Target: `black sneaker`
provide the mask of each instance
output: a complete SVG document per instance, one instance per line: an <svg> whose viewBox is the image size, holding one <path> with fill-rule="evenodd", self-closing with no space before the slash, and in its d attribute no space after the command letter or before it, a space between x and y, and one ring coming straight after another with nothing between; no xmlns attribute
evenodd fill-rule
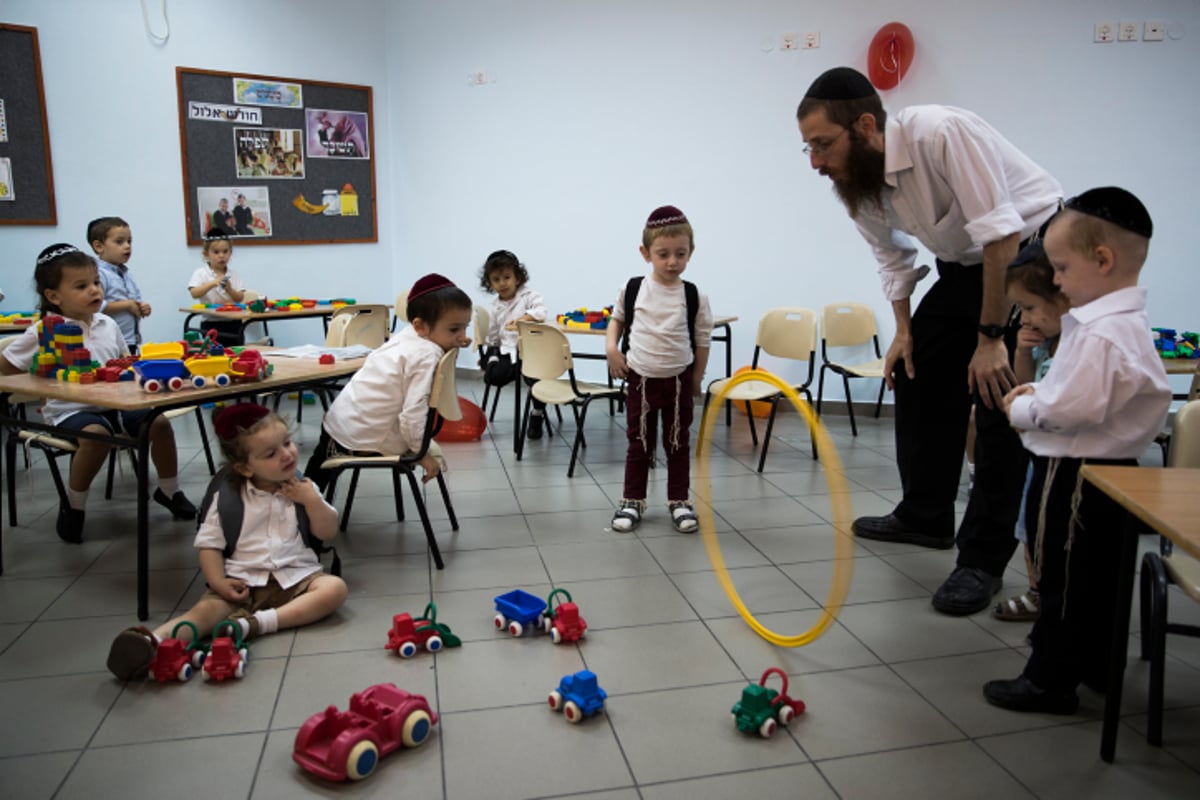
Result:
<svg viewBox="0 0 1200 800"><path fill-rule="evenodd" d="M543 435L543 422L544 414L540 413L532 413L530 417L527 434L527 438L531 440L540 440Z"/></svg>
<svg viewBox="0 0 1200 800"><path fill-rule="evenodd" d="M64 541L70 543L81 543L86 511L61 504L57 520L56 529L58 536Z"/></svg>
<svg viewBox="0 0 1200 800"><path fill-rule="evenodd" d="M196 518L197 510L181 491L177 491L171 498L167 497L160 487L154 491L153 499L171 512L175 519L184 520L192 520Z"/></svg>

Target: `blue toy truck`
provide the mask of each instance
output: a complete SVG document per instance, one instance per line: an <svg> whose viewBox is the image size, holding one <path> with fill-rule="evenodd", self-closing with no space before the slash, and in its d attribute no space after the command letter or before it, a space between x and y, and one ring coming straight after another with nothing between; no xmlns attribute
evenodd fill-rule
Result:
<svg viewBox="0 0 1200 800"><path fill-rule="evenodd" d="M527 626L531 624L540 629L543 625L543 617L547 607L546 600L519 589L515 589L494 598L496 614L493 620L496 630L507 630L514 637L520 637Z"/></svg>
<svg viewBox="0 0 1200 800"><path fill-rule="evenodd" d="M563 676L557 689L550 692L547 703L554 712L561 710L568 721L572 723L579 723L583 718L603 710L607 694L598 684L597 676L589 670L583 670L571 675Z"/></svg>

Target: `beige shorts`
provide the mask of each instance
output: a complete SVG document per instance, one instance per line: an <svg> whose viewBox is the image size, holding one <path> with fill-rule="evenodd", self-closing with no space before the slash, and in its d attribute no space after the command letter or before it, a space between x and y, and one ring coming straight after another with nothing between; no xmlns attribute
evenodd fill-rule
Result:
<svg viewBox="0 0 1200 800"><path fill-rule="evenodd" d="M307 591L315 580L324 575L324 571L318 571L306 577L287 589L282 588L273 576L269 580L265 586L249 587L247 598L235 605L235 610L228 616L232 618L247 617L260 610L278 608L295 599ZM230 602L208 587L200 601L212 598L226 603Z"/></svg>

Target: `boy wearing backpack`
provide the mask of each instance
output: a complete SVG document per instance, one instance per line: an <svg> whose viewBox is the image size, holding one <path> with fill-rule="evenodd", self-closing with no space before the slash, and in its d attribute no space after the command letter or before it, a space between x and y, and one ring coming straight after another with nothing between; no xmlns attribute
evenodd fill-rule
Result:
<svg viewBox="0 0 1200 800"><path fill-rule="evenodd" d="M672 205L653 210L646 223L640 252L651 268L649 276L632 278L618 297L606 332L606 356L612 377L626 380L627 450L623 498L611 522L614 531L629 532L637 527L646 508L648 473L654 450L659 415L662 419L662 436L667 465L667 501L673 525L680 533L692 533L699 527L694 507L688 498L689 488L690 430L694 409L694 397L701 394L703 377L710 351L713 320L707 297L682 277L694 250L694 233L684 213Z"/></svg>
<svg viewBox="0 0 1200 800"><path fill-rule="evenodd" d="M264 407L246 402L221 409L213 421L227 465L213 478L200 510L195 545L208 590L189 611L152 631L140 626L121 631L111 646L107 666L120 681L146 675L160 641L172 635L179 622L192 622L199 637L208 636L221 621L229 620L241 628L242 640L318 621L334 612L346 599L348 589L340 577L325 574L315 551L337 534L338 512L322 498L311 481L298 476L298 451L284 420ZM190 640L192 628L181 626L175 638Z"/></svg>

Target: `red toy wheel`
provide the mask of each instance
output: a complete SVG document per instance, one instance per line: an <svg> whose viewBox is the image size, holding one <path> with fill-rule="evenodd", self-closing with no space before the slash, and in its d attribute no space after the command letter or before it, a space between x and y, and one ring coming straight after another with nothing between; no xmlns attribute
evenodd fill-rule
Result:
<svg viewBox="0 0 1200 800"><path fill-rule="evenodd" d="M143 390L150 393L156 393L161 391L162 387L159 381L155 379L149 379L143 382L142 387Z"/></svg>
<svg viewBox="0 0 1200 800"><path fill-rule="evenodd" d="M776 730L777 726L775 719L771 718L767 718L759 727L759 734L764 738L770 738Z"/></svg>
<svg viewBox="0 0 1200 800"><path fill-rule="evenodd" d="M778 720L781 725L786 726L795 718L795 710L789 705L785 704L778 713Z"/></svg>

